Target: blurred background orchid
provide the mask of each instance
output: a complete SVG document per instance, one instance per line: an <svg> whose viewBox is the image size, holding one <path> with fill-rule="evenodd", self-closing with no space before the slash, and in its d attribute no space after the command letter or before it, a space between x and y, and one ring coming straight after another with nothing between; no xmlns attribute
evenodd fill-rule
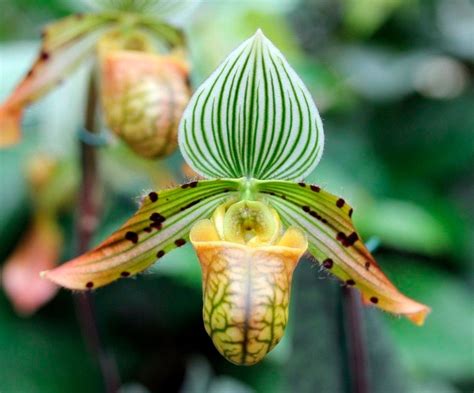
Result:
<svg viewBox="0 0 474 393"><path fill-rule="evenodd" d="M355 207L353 218L364 239L376 236L380 244L374 255L384 271L402 291L430 305L434 309L422 330L407 322L366 308L362 330L368 344L367 369L371 392L457 393L474 390L472 331L474 312L472 307L474 214L472 210L474 150L472 146L473 114L473 45L474 8L470 0L386 1L319 0L245 1L167 2L156 3L145 14L186 31L188 55L153 44L151 55L173 56L173 68L179 71L192 64L191 81L199 85L233 47L260 28L282 50L308 87L320 111L326 131L325 158L308 180L344 198ZM114 350L123 392L144 391L222 392L351 391L340 284L303 260L294 273L291 312L286 334L281 343L259 365L243 369L231 365L216 352L201 325L201 271L190 246L183 246L135 280L122 280L94 293L97 320L105 346ZM91 64L87 60L39 101L28 106L23 115L22 143L0 151L0 258L4 268L26 241L22 241L36 221L36 195L26 175L28 164L38 152L50 161L77 167L70 174L80 183L78 131L83 129ZM29 319L19 318L9 303L3 275L0 303L0 391L5 392L63 392L104 391L97 364L84 348L69 292L61 291ZM137 209L136 195L141 191L171 186L195 175L176 151L161 162L139 157L121 135L106 131L104 114L97 125L98 138L82 132L80 136L101 147L98 166L104 203L92 243L96 245ZM0 19L0 95L4 102L29 69L40 50L40 27L75 13L107 13L128 7L124 1L78 3L69 0L3 1ZM63 237L60 262L77 256L77 240L74 229L75 203L66 202L55 217Z"/></svg>
<svg viewBox="0 0 474 393"><path fill-rule="evenodd" d="M90 14L78 13L49 24L43 29L41 50L32 66L10 96L0 108L0 145L7 146L20 140L22 118L25 107L40 98L92 56L93 63L99 63L99 70L92 69L92 74L99 72L101 102L105 120L110 129L125 140L137 153L147 157L163 156L171 153L176 146L177 124L190 94L188 83L188 67L184 60L185 50L183 33L160 19L160 13L155 18L147 14L154 5L164 5L163 1L144 2L128 1L112 1L103 3L104 9L98 13ZM88 105L95 105L95 100L88 99Z"/></svg>
<svg viewBox="0 0 474 393"><path fill-rule="evenodd" d="M73 196L77 190L77 183L78 177L71 162L59 162L48 155L38 153L30 158L25 169L25 177L28 183L32 207L32 218L23 235L19 240L14 252L6 260L2 270L2 281L5 292L13 304L18 314L26 316L32 314L55 295L57 288L49 285L42 280L38 279L38 274L46 267L51 269L59 263L64 241L59 222L60 212L70 207L74 201Z"/></svg>

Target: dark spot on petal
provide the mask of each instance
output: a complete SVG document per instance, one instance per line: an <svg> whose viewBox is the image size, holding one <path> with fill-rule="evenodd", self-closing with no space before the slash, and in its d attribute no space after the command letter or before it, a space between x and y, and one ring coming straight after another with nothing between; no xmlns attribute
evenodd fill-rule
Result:
<svg viewBox="0 0 474 393"><path fill-rule="evenodd" d="M340 208L342 208L343 207L345 203L344 199L340 198L336 201L336 206Z"/></svg>
<svg viewBox="0 0 474 393"><path fill-rule="evenodd" d="M299 182L298 185L302 187L306 187L306 184L303 182Z"/></svg>
<svg viewBox="0 0 474 393"><path fill-rule="evenodd" d="M189 187L189 184L186 183L180 186L182 187L180 188L185 189Z"/></svg>
<svg viewBox="0 0 474 393"><path fill-rule="evenodd" d="M126 277L130 276L130 273L126 271L122 271L124 272L121 272L121 277Z"/></svg>
<svg viewBox="0 0 474 393"><path fill-rule="evenodd" d="M338 240L346 247L352 246L355 242L359 239L357 233L355 232L352 233L348 236L341 232L339 232L336 237L337 241Z"/></svg>
<svg viewBox="0 0 474 393"><path fill-rule="evenodd" d="M94 287L94 283L92 282L87 282L86 284L86 288L90 289Z"/></svg>
<svg viewBox="0 0 474 393"><path fill-rule="evenodd" d="M323 263L323 266L327 269L331 269L333 266L333 260L331 258L327 258Z"/></svg>
<svg viewBox="0 0 474 393"><path fill-rule="evenodd" d="M351 217L352 217L353 211L353 209L351 208L348 213L348 216Z"/></svg>
<svg viewBox="0 0 474 393"><path fill-rule="evenodd" d="M356 232L352 232L343 242L343 245L346 247L352 246L359 238Z"/></svg>
<svg viewBox="0 0 474 393"><path fill-rule="evenodd" d="M184 245L185 243L186 245L186 240L182 239L179 239L175 240L175 245L178 247L180 247Z"/></svg>
<svg viewBox="0 0 474 393"><path fill-rule="evenodd" d="M132 231L128 231L125 235L125 239L129 240L133 243L136 244L138 241L138 234Z"/></svg>
<svg viewBox="0 0 474 393"><path fill-rule="evenodd" d="M33 75L34 71L34 69L32 68L28 71L27 76L27 77L31 77Z"/></svg>
<svg viewBox="0 0 474 393"><path fill-rule="evenodd" d="M189 183L189 187L191 188L195 188L198 184L198 182L196 181L192 181L194 182Z"/></svg>
<svg viewBox="0 0 474 393"><path fill-rule="evenodd" d="M150 227L155 228L157 230L161 230L162 228L162 223L158 222L154 222L150 224Z"/></svg>
<svg viewBox="0 0 474 393"><path fill-rule="evenodd" d="M43 50L40 53L40 59L44 61L48 60L50 56L49 53Z"/></svg>
<svg viewBox="0 0 474 393"><path fill-rule="evenodd" d="M366 263L365 261L365 266L366 270L369 270L371 265L371 263L367 261Z"/></svg>
<svg viewBox="0 0 474 393"><path fill-rule="evenodd" d="M320 192L321 188L320 190L320 187L315 185L311 185L310 188L312 191L316 192Z"/></svg>
<svg viewBox="0 0 474 393"><path fill-rule="evenodd" d="M145 232L150 233L152 232L152 228L150 227L145 227L144 230Z"/></svg>
<svg viewBox="0 0 474 393"><path fill-rule="evenodd" d="M353 279L350 279L346 280L346 285L349 286L354 286L356 284L354 280Z"/></svg>
<svg viewBox="0 0 474 393"><path fill-rule="evenodd" d="M370 300L372 303L377 304L378 302L378 298L376 297L371 297Z"/></svg>
<svg viewBox="0 0 474 393"><path fill-rule="evenodd" d="M308 206L302 206L303 211L307 212L308 214L310 211L310 207Z"/></svg>
<svg viewBox="0 0 474 393"><path fill-rule="evenodd" d="M148 196L151 202L156 202L158 199L158 195L157 193L153 191L148 194Z"/></svg>
<svg viewBox="0 0 474 393"><path fill-rule="evenodd" d="M157 212L155 212L151 214L149 218L151 219L149 220L156 222L161 223L165 221L167 219L159 213Z"/></svg>
<svg viewBox="0 0 474 393"><path fill-rule="evenodd" d="M158 250L157 257L158 258L160 258L164 256L165 255L165 251L164 250L160 250L159 252Z"/></svg>

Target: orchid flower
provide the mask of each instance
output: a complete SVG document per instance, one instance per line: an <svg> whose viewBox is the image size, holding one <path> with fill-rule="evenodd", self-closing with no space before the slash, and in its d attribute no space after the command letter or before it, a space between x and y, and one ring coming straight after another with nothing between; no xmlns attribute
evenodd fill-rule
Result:
<svg viewBox="0 0 474 393"><path fill-rule="evenodd" d="M143 9L133 13L129 8L102 12L97 14L79 14L67 17L49 25L44 29L42 46L34 64L10 96L0 108L0 146L8 146L19 141L21 133L21 120L25 108L48 92L89 58L99 58L99 71L101 86L102 109L108 126L137 153L148 158L162 157L172 152L177 144L177 132L179 120L190 95L188 83L188 66L184 60L184 39L181 31L158 19L150 16ZM125 5L134 6L134 2L127 1Z"/></svg>
<svg viewBox="0 0 474 393"><path fill-rule="evenodd" d="M418 325L422 324L430 308L401 294L382 272L353 226L351 217L353 210L346 201L323 190L319 186L301 181L318 165L323 151L323 126L317 110L307 89L281 53L259 30L255 35L236 48L194 94L181 120L179 134L180 149L191 168L205 179L187 183L175 188L151 192L144 196L139 210L117 231L96 248L52 270L42 272L43 276L67 288L78 290L88 290L106 285L115 280L140 273L156 261L190 241L196 252L202 268L203 294L203 316L205 328L220 353L231 362L240 365L251 365L260 361L282 338L287 323L293 270L307 251L328 271L340 278L344 284L359 289L364 302L392 313L405 316Z"/></svg>

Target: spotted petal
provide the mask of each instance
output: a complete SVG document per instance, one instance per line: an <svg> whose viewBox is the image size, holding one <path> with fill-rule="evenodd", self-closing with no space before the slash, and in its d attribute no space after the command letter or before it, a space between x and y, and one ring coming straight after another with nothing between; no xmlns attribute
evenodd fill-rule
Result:
<svg viewBox="0 0 474 393"><path fill-rule="evenodd" d="M355 230L351 218L353 209L342 199L327 192L314 185L292 183L283 181L266 181L258 183L257 188L280 214L283 221L286 225L299 227L307 233L310 252L322 266L341 279L347 285L356 287L361 291L363 299L366 304L372 304L382 309L395 314L404 315L416 324L421 325L430 309L426 306L415 301L401 294L383 273Z"/></svg>
<svg viewBox="0 0 474 393"><path fill-rule="evenodd" d="M43 272L43 276L67 288L82 290L100 287L122 277L126 277L139 273L170 251L185 244L187 240L192 225L199 219L208 218L216 207L234 194L238 187L238 181L225 180L197 181L174 188L158 192L152 192L145 196L141 207L134 216L130 219L117 231L96 248L62 265L55 269Z"/></svg>
<svg viewBox="0 0 474 393"><path fill-rule="evenodd" d="M21 121L22 113L25 107L45 94L68 74L81 64L84 59L93 52L94 46L97 40L101 35L114 21L113 16L101 15L75 15L61 20L46 27L43 34L43 45L34 64L6 101L0 108L0 146L10 145L17 142L20 137Z"/></svg>
<svg viewBox="0 0 474 393"><path fill-rule="evenodd" d="M180 126L179 141L182 152L189 165L197 172L204 176L213 178L220 177L270 179L299 179L311 172L317 164L323 151L323 128L318 112L307 89L281 53L259 30L254 36L246 41L233 51L201 87L195 93L183 116Z"/></svg>

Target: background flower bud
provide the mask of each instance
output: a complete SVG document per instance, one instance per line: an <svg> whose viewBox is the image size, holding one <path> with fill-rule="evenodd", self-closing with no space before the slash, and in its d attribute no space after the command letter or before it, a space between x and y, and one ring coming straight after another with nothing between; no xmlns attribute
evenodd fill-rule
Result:
<svg viewBox="0 0 474 393"><path fill-rule="evenodd" d="M164 157L173 152L177 146L177 133L179 121L190 96L190 89L187 82L188 74L188 66L180 59L170 55L162 56L151 53L127 50L112 50L103 55L101 69L101 87L102 103L107 124L113 132L126 142L137 154L149 158Z"/></svg>

